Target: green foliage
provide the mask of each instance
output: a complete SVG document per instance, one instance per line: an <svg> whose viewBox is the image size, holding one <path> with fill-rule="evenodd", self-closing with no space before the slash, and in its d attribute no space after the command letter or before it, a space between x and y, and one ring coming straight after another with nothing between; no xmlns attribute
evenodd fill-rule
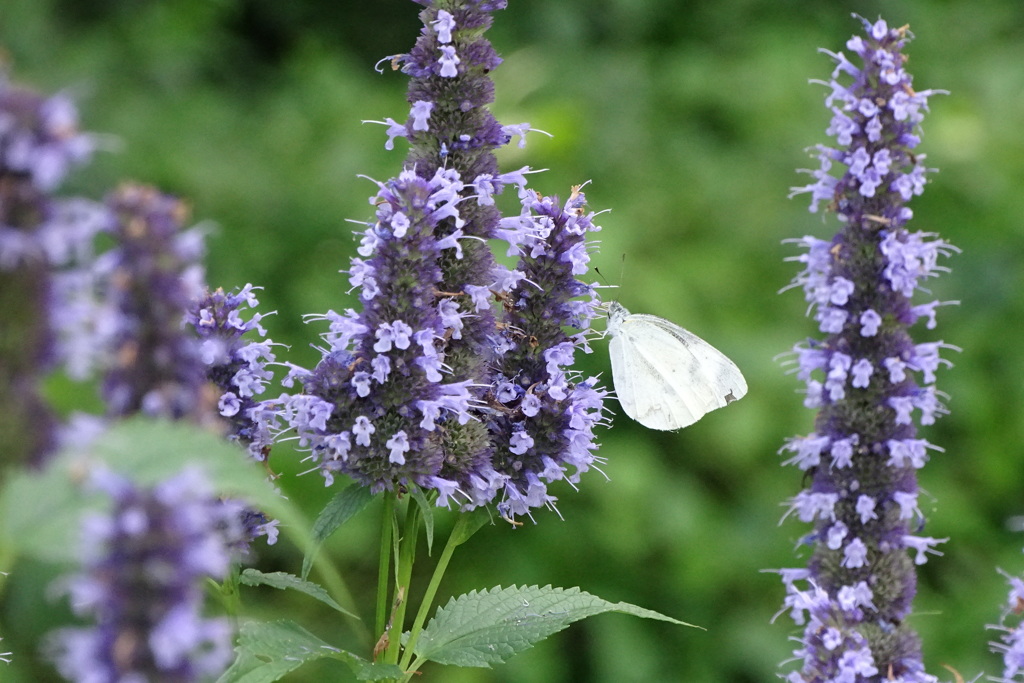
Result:
<svg viewBox="0 0 1024 683"><path fill-rule="evenodd" d="M545 638L584 618L611 611L683 625L690 625L667 616L623 602L611 603L576 588L553 588L549 585L542 587L496 587L488 591L474 591L452 599L436 613L423 632L414 651L418 658L444 664L468 667L490 667L526 650Z"/></svg>
<svg viewBox="0 0 1024 683"><path fill-rule="evenodd" d="M240 582L245 585L254 586L264 585L281 590L291 589L305 594L323 603L344 614L351 616L355 615L341 607L327 592L322 586L285 572L266 573L251 568L241 571Z"/></svg>
<svg viewBox="0 0 1024 683"><path fill-rule="evenodd" d="M328 658L341 661L348 665L359 681L374 681L400 678L403 672L397 666L371 663L353 654L333 647L292 621L281 620L270 623L249 622L242 626L236 648L237 658L234 664L218 679L218 683L270 683L314 660Z"/></svg>
<svg viewBox="0 0 1024 683"><path fill-rule="evenodd" d="M334 496L331 500L321 511L313 525L312 534L313 544L303 560L302 572L301 577L306 578L312 566L313 559L323 543L328 538L340 527L368 505L374 497L369 488L355 485L350 485Z"/></svg>

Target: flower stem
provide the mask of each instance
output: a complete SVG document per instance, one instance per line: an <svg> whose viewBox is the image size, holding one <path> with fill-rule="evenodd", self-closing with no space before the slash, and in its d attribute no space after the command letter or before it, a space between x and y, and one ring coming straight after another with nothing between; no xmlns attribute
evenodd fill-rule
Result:
<svg viewBox="0 0 1024 683"><path fill-rule="evenodd" d="M465 529L469 523L470 515L460 514L438 561L430 581L421 601L420 606L410 630L410 635L400 665L404 669L408 669L413 656L413 651L416 645L428 613L433 603L435 595L456 547L466 540ZM409 681L414 674L411 670L406 676L405 681Z"/></svg>
<svg viewBox="0 0 1024 683"><path fill-rule="evenodd" d="M422 514L418 505L409 504L406 509L406 516L401 528L400 548L397 559L394 597L391 614L388 625L388 643L384 661L397 664L401 648L401 637L409 595L410 584Z"/></svg>
<svg viewBox="0 0 1024 683"><path fill-rule="evenodd" d="M378 572L378 583L374 634L383 634L387 621L388 593L391 544L392 544L392 532L394 524L394 508L395 496L393 492L384 492L384 508L382 516L382 526L380 556Z"/></svg>
<svg viewBox="0 0 1024 683"><path fill-rule="evenodd" d="M209 592L213 593L223 606L225 613L231 621L233 632L237 633L239 628L239 615L241 611L242 604L239 586L240 566L236 563L232 567L228 575L222 582L218 582L211 578L207 579L206 585Z"/></svg>

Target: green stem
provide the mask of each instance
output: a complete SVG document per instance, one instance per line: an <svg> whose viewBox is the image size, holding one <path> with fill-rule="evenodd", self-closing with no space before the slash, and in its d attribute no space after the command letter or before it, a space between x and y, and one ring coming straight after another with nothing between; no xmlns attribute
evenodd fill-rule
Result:
<svg viewBox="0 0 1024 683"><path fill-rule="evenodd" d="M408 669L412 661L414 650L444 574L456 548L465 541L464 532L470 516L465 514L460 514L438 561L417 613L410 631L410 636L405 648L400 664L402 668L408 672L403 680L408 682L416 671Z"/></svg>
<svg viewBox="0 0 1024 683"><path fill-rule="evenodd" d="M382 515L381 545L378 572L376 609L374 633L378 636L383 633L387 623L389 575L392 539L392 531L394 524L394 512L395 494L389 491L384 493L384 509Z"/></svg>
<svg viewBox="0 0 1024 683"><path fill-rule="evenodd" d="M412 571L414 563L422 512L417 504L409 504L407 508L407 518L402 530L402 534L395 587L395 597L389 632L389 642L385 660L390 663L397 663L401 649L401 636L409 597Z"/></svg>
<svg viewBox="0 0 1024 683"><path fill-rule="evenodd" d="M238 563L233 563L229 573L222 584L212 583L216 588L219 597L230 620L233 630L236 634L239 629L239 615L241 611L241 598L239 578L241 569Z"/></svg>

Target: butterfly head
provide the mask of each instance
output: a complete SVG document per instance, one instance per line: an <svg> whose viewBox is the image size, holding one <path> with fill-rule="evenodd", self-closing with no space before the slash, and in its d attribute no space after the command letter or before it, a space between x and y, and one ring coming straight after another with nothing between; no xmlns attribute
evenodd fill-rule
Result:
<svg viewBox="0 0 1024 683"><path fill-rule="evenodd" d="M630 315L628 310L616 301L603 302L601 307L606 313L608 317L607 332L614 336L618 331L625 318Z"/></svg>

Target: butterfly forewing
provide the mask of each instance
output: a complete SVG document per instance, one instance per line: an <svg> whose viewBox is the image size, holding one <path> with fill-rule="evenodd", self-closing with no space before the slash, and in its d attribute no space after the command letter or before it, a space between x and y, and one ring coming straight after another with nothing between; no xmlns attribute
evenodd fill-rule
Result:
<svg viewBox="0 0 1024 683"><path fill-rule="evenodd" d="M708 399L709 410L722 407L746 394L748 389L745 379L739 369L731 359L703 339L683 328L667 320L654 316L642 314L637 314L631 317L640 318L664 331L685 347L694 360L694 364L690 367L687 359L685 363L692 371L692 379L708 389L707 395L714 398Z"/></svg>
<svg viewBox="0 0 1024 683"><path fill-rule="evenodd" d="M609 349L616 394L627 415L649 428L665 430L678 429L694 423L705 414L743 396L748 389L739 369L727 357L702 339L669 321L651 315L631 314L616 303L610 307L609 332L612 336Z"/></svg>

